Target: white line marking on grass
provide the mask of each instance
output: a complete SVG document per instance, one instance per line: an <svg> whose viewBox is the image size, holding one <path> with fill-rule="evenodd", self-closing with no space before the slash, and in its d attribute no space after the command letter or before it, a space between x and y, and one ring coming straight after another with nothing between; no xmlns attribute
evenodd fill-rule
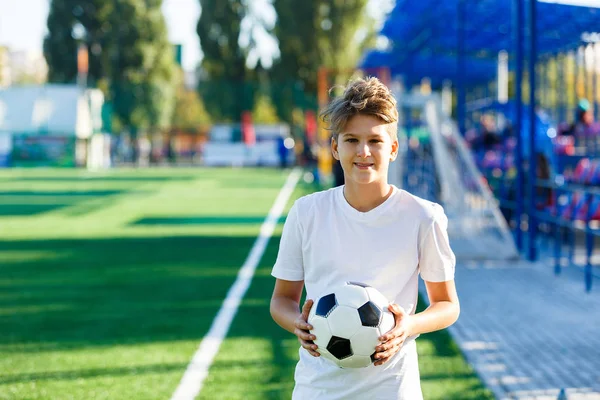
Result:
<svg viewBox="0 0 600 400"><path fill-rule="evenodd" d="M295 168L288 177L286 182L280 191L267 217L261 226L260 233L242 267L238 273L237 278L233 285L229 290L223 303L208 332L201 342L199 347L188 366L171 400L192 400L199 394L210 367L227 333L241 301L245 294L250 284L257 266L263 254L281 215L301 175L300 169Z"/></svg>

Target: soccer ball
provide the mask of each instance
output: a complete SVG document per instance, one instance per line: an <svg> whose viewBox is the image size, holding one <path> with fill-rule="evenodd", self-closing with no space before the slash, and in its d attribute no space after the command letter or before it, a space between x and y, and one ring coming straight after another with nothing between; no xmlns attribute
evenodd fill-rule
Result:
<svg viewBox="0 0 600 400"><path fill-rule="evenodd" d="M374 360L375 347L379 344L378 337L392 329L395 324L394 316L387 308L389 303L385 297L376 289L365 284L354 282L347 282L332 292L321 297L315 301L309 314L308 323L314 327L310 332L316 337L317 350L324 358L332 361L341 368L361 368L370 365Z"/></svg>

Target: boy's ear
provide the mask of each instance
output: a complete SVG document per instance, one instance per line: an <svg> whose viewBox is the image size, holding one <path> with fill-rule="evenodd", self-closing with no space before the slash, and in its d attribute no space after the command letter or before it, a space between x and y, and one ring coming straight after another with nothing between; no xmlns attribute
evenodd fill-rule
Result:
<svg viewBox="0 0 600 400"><path fill-rule="evenodd" d="M336 138L332 136L331 141L331 149L334 159L339 160L338 145Z"/></svg>
<svg viewBox="0 0 600 400"><path fill-rule="evenodd" d="M393 141L392 146L392 153L391 151L390 161L394 161L397 157L399 148L399 143L397 139Z"/></svg>

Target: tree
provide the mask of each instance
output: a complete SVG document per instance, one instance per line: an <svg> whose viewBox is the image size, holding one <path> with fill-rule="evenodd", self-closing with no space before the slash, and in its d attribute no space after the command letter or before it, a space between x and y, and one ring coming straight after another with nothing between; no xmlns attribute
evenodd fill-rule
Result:
<svg viewBox="0 0 600 400"><path fill-rule="evenodd" d="M50 82L71 82L75 80L77 73L76 57L77 47L77 43L72 35L73 25L77 22L73 13L73 1L67 0L53 0L51 4L47 21L48 35L44 41L44 54L49 67L48 78Z"/></svg>
<svg viewBox="0 0 600 400"><path fill-rule="evenodd" d="M75 82L77 74L77 50L79 44L85 44L89 52L89 67L88 80L92 85L104 77L107 62L105 48L110 32L110 26L108 22L108 17L113 11L113 2L102 0L52 0L47 22L48 34L44 41L44 53L49 69L48 77L50 82L66 83Z"/></svg>
<svg viewBox="0 0 600 400"><path fill-rule="evenodd" d="M183 86L180 86L177 92L174 112L171 127L186 131L196 131L211 124L211 120L197 91L185 89Z"/></svg>
<svg viewBox="0 0 600 400"><path fill-rule="evenodd" d="M76 57L78 44L86 44L89 50L89 82L103 88L107 97L113 104L112 108L120 126L135 132L139 129L152 129L164 127L170 123L173 110L175 93L175 62L172 47L167 38L167 31L161 8L162 0L52 0L48 21L48 34L44 43L44 50L49 66L49 81L54 82L73 82L77 74Z"/></svg>
<svg viewBox="0 0 600 400"><path fill-rule="evenodd" d="M204 55L201 66L205 78L199 84L199 91L210 114L215 120L239 121L242 111L252 109L252 86L246 84L248 73L246 66L247 49L242 48L239 43L241 28L241 23L247 11L246 5L240 0L200 0L201 6L201 15L197 25L197 31Z"/></svg>
<svg viewBox="0 0 600 400"><path fill-rule="evenodd" d="M366 7L368 0L348 0L344 1L325 1L320 6L320 10L322 34L319 40L320 60L325 67L341 70L346 70L355 68L365 48L373 44L375 36L373 19L366 12Z"/></svg>
<svg viewBox="0 0 600 400"><path fill-rule="evenodd" d="M257 124L274 124L279 122L275 107L272 102L270 97L265 94L260 93L257 97L254 107L252 111L253 118L253 122Z"/></svg>
<svg viewBox="0 0 600 400"><path fill-rule="evenodd" d="M124 126L133 130L162 128L168 125L171 121L174 104L176 79L175 74L176 68L172 46L168 41L166 26L160 6L161 0L116 0L114 4L115 10L109 17L110 25L116 28L108 41L109 51L107 74L111 84L111 97L116 115Z"/></svg>
<svg viewBox="0 0 600 400"><path fill-rule="evenodd" d="M341 71L355 68L360 56L367 45L371 44L374 36L373 28L374 24L365 11L367 0L305 0L300 7L296 0L274 0L274 5L277 15L277 21L274 32L279 42L280 57L274 67L274 75L279 82L280 92L275 94L279 116L286 120L291 120L292 109L299 104L298 97L304 94L316 99L317 85L317 74L319 67L323 66Z"/></svg>

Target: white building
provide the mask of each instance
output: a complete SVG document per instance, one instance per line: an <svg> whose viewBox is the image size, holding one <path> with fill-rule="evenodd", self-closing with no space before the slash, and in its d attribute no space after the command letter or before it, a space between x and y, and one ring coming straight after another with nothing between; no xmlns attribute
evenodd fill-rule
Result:
<svg viewBox="0 0 600 400"><path fill-rule="evenodd" d="M88 160L89 144L98 140L91 140L94 134L101 134L102 126L102 110L104 99L102 92L97 89L83 89L75 85L50 84L39 86L16 86L0 89L0 165L4 164L21 165L73 166L82 165ZM6 149L8 143L10 143L10 149ZM10 156L10 162L5 161Z"/></svg>

